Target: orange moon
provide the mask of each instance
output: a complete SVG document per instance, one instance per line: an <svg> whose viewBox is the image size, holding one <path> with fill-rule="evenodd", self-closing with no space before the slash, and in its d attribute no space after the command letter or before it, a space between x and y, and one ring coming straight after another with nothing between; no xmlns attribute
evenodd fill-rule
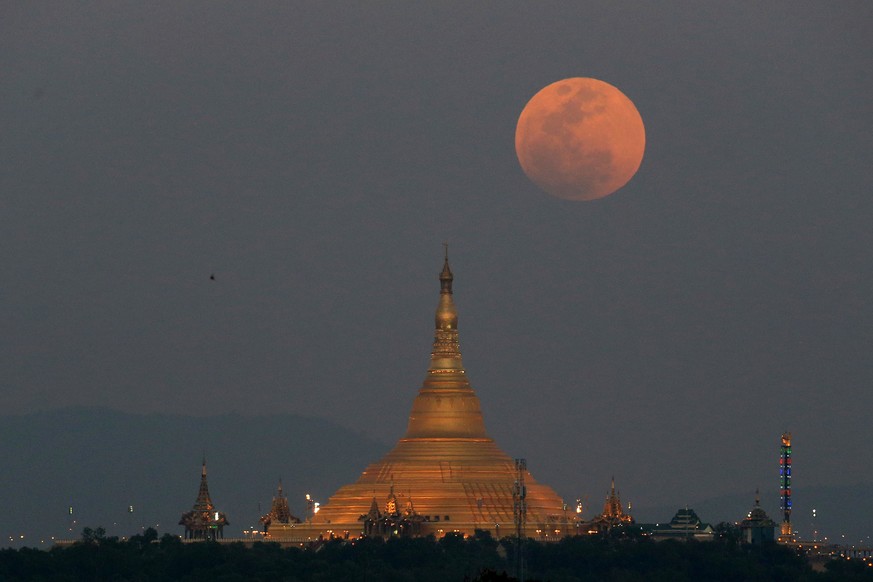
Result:
<svg viewBox="0 0 873 582"><path fill-rule="evenodd" d="M570 200L591 200L604 197L623 187L636 173L641 163L645 148L645 130L641 116L631 100L611 84L592 78L569 78L548 85L531 98L518 118L515 139L516 153L523 171L540 188L557 197Z"/></svg>

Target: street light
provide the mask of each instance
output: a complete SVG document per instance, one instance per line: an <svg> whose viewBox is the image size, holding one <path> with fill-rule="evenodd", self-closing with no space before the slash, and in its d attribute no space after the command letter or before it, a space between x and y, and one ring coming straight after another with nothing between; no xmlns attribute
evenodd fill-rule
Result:
<svg viewBox="0 0 873 582"><path fill-rule="evenodd" d="M314 500L314 499L308 492L305 496L309 510L310 515L310 523L313 516L319 512L320 508L320 503Z"/></svg>

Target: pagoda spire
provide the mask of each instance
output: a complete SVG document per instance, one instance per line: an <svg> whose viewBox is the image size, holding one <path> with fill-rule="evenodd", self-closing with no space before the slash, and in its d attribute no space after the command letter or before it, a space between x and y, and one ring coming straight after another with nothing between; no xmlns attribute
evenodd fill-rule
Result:
<svg viewBox="0 0 873 582"><path fill-rule="evenodd" d="M214 507L209 494L208 487L206 461L204 457L202 464L201 479L197 498L195 502L194 509L196 511L210 511Z"/></svg>
<svg viewBox="0 0 873 582"><path fill-rule="evenodd" d="M453 275L449 266L448 253L448 243L444 243L445 250L444 265L439 277L441 284L441 294L452 294L452 289Z"/></svg>
<svg viewBox="0 0 873 582"><path fill-rule="evenodd" d="M453 370L462 372L463 368L459 346L458 330L458 317L457 310L453 301L452 292L453 275L449 263L447 245L446 243L443 269L439 274L440 286L440 296L435 315L435 334L433 348L431 356L431 372L441 372L445 370Z"/></svg>
<svg viewBox="0 0 873 582"><path fill-rule="evenodd" d="M446 245L443 267L439 275L440 291L435 317L435 328L431 360L423 386L414 402L409 421L406 438L472 438L487 439L479 402L466 376L459 347L458 314L453 299L453 274L450 267Z"/></svg>

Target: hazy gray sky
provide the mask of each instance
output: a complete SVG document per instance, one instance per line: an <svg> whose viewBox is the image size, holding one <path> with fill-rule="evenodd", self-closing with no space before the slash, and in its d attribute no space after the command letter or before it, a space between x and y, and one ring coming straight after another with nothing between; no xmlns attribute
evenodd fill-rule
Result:
<svg viewBox="0 0 873 582"><path fill-rule="evenodd" d="M449 240L464 359L493 437L513 456L526 456L533 474L569 498L584 493L598 501L614 473L624 494L639 503L683 502L739 489L776 488L779 433L795 433L796 486L873 482L869 457L873 328L873 75L873 4L866 2L598 2L361 2L113 2L4 4L0 14L0 406L6 414L94 403L128 411L261 414L279 411L325 417L389 443L403 435L411 403L428 366L443 241ZM545 85L570 76L597 77L620 88L638 107L647 129L647 150L638 175L617 194L589 203L561 201L541 192L523 175L514 153L515 121L528 99Z"/></svg>

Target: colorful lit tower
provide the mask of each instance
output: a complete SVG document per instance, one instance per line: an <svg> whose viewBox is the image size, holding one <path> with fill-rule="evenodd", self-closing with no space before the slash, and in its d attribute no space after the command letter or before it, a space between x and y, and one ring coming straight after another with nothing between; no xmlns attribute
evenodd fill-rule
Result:
<svg viewBox="0 0 873 582"><path fill-rule="evenodd" d="M791 496L791 432L782 433L781 439L780 456L780 508L783 513L783 519L780 532L779 540L785 542L792 541L793 537L790 516L792 507Z"/></svg>

